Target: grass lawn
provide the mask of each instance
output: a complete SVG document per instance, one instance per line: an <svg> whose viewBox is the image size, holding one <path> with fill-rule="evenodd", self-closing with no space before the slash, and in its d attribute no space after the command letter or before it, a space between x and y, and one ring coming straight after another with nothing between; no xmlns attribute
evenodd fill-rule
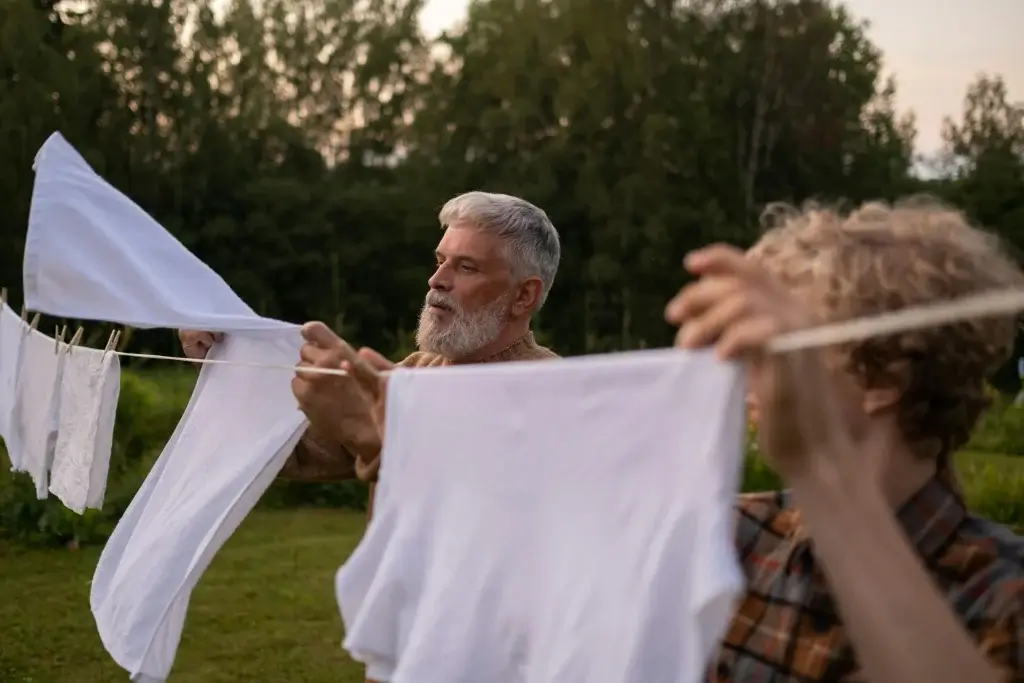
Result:
<svg viewBox="0 0 1024 683"><path fill-rule="evenodd" d="M180 648L170 680L174 683L362 683L362 668L347 658L340 647L342 628L333 589L334 573L361 538L364 517L359 513L314 510L254 511L216 557L193 594ZM89 584L100 550L92 547L78 552L22 549L0 543L0 683L115 683L129 679L102 648L89 607Z"/></svg>
<svg viewBox="0 0 1024 683"><path fill-rule="evenodd" d="M342 629L333 591L333 574L358 542L364 525L361 513L325 510L255 511L219 553L194 592L182 641L169 683L363 683L362 668L347 659L340 647ZM128 680L125 672L115 665L100 643L88 605L89 582L99 554L99 547L73 552L58 550L28 550L0 542L0 683L115 683ZM1006 457L965 453L957 459L967 484L988 477L1024 482L1024 457Z"/></svg>

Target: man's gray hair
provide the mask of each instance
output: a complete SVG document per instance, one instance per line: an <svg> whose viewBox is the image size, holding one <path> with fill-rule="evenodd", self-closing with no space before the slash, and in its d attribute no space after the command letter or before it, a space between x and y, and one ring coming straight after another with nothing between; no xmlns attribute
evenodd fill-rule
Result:
<svg viewBox="0 0 1024 683"><path fill-rule="evenodd" d="M560 239L557 231L545 212L524 199L503 194L472 191L454 197L443 206L439 214L440 224L445 228L457 222L466 222L479 229L490 231L504 238L508 246L507 257L514 274L519 277L532 276L540 278L542 286L537 308L543 307L556 275L560 259Z"/></svg>

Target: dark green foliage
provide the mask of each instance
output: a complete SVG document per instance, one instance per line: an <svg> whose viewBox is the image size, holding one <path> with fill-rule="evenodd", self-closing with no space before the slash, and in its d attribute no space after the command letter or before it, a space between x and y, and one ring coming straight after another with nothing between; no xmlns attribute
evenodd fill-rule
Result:
<svg viewBox="0 0 1024 683"><path fill-rule="evenodd" d="M966 93L963 113L948 125L942 178L924 183L913 174L913 113L896 111L896 85L881 78L883 55L843 6L821 0L646 2L635 0L473 0L466 23L439 37L423 36L416 22L424 0L373 2L342 0L212 0L44 2L6 1L0 3L0 282L20 308L20 272L37 149L55 129L63 133L104 177L142 206L220 274L260 313L294 321L325 320L352 342L398 357L408 353L438 237L437 210L451 195L474 188L519 194L547 209L562 235L564 257L555 287L537 322L539 337L564 355L666 345L672 340L661 307L684 281L680 261L689 249L718 239L748 245L758 236L757 214L770 200L856 202L926 191L955 202L1018 249L1024 246L1024 127L1020 111L998 76L981 77ZM49 543L101 540L128 503L178 419L193 374L172 371L160 378L126 373L107 508L79 518L53 502L36 502L22 481L0 473L0 528L4 534ZM364 506L366 490L357 484L318 486L277 483L263 503ZM987 418L972 447L1006 453L1024 451L1024 423L1018 410L1003 408ZM127 349L179 353L171 331L129 331ZM768 470L752 460L746 473L749 488L773 488L777 482ZM1010 366L996 376L997 386L1012 393L1020 384ZM85 342L102 346L110 327L89 323Z"/></svg>
<svg viewBox="0 0 1024 683"><path fill-rule="evenodd" d="M188 402L196 373L185 367L184 372L123 372L122 383L105 505L102 510L88 510L81 516L67 509L53 496L43 501L36 500L34 486L26 474L10 472L6 454L0 446L0 536L34 545L90 544L104 542L126 509L173 431ZM337 507L365 509L367 494L365 486L356 482L333 484L306 484L279 481L273 485L261 501L261 505L271 507Z"/></svg>

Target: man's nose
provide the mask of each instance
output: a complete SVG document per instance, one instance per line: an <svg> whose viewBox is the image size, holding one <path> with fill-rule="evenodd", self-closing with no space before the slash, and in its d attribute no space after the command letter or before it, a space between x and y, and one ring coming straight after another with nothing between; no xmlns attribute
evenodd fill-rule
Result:
<svg viewBox="0 0 1024 683"><path fill-rule="evenodd" d="M434 274L428 280L428 285L431 289L446 292L452 290L451 273L444 265L438 267Z"/></svg>

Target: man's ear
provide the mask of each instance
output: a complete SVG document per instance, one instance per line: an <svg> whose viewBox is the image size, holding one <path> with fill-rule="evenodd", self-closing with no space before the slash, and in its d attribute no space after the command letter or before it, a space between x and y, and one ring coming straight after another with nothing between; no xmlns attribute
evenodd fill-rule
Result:
<svg viewBox="0 0 1024 683"><path fill-rule="evenodd" d="M540 300L543 284L540 278L536 277L529 277L522 281L519 285L511 307L511 313L518 318L529 314L536 310Z"/></svg>
<svg viewBox="0 0 1024 683"><path fill-rule="evenodd" d="M862 406L865 413L869 415L874 415L891 410L899 403L903 393L901 389L894 387L880 387L865 391Z"/></svg>
<svg viewBox="0 0 1024 683"><path fill-rule="evenodd" d="M864 392L862 407L866 414L873 415L893 410L901 400L909 385L910 368L908 363L898 363L885 370L884 376L877 379L872 387L867 388Z"/></svg>

